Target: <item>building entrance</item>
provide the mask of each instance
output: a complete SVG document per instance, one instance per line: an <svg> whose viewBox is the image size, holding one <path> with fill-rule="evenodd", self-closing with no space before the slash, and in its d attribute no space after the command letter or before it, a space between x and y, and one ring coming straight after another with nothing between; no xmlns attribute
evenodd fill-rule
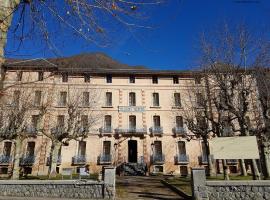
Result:
<svg viewBox="0 0 270 200"><path fill-rule="evenodd" d="M128 143L128 162L135 163L137 163L137 141L135 140L129 140Z"/></svg>

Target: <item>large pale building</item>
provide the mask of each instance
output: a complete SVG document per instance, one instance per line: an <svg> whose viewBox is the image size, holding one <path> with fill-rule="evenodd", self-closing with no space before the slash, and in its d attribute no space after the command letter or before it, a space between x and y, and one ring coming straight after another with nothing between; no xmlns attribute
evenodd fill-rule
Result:
<svg viewBox="0 0 270 200"><path fill-rule="evenodd" d="M74 168L74 173L79 172L81 168L89 165L90 173L99 173L103 165L113 165L118 167L119 171L123 170L127 174L143 174L147 171L151 173L177 174L186 175L190 173L190 167L207 166L204 146L200 140L187 136L192 134L187 128L183 117L188 111L188 104L193 101L199 104L200 92L197 97L190 97L190 89L203 87L203 83L196 74L188 71L160 71L139 67L131 67L120 64L101 54L83 55L63 59L22 61L15 60L7 62L2 70L3 88L10 88L6 90L7 102L11 107L20 95L22 101L31 101L34 106L46 105L47 109L42 123L48 134L53 134L59 126L67 127L69 122L68 118L69 112L68 106L76 107L80 115L80 124L92 124L86 129L79 129L87 132L87 137L71 139L60 147L57 170L60 174L64 168ZM34 175L43 175L48 173L49 166L51 139L45 134L37 133L23 140L20 164L25 171ZM14 143L10 140L6 140L0 143L0 162L1 174L9 174L14 154ZM25 130L35 133L36 118L39 113L34 107L27 111L26 121L28 126ZM232 172L237 166L237 161L231 159L230 164ZM2 112L2 120L6 113Z"/></svg>

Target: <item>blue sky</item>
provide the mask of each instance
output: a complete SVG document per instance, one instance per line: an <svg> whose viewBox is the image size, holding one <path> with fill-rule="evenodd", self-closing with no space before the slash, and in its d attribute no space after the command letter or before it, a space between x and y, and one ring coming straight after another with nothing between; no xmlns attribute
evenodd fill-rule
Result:
<svg viewBox="0 0 270 200"><path fill-rule="evenodd" d="M140 28L133 29L131 33L122 29L116 35L113 40L113 45L106 48L97 47L96 45L87 43L81 39L74 39L71 35L62 42L65 44L58 47L58 55L65 56L88 52L103 52L123 63L131 65L141 65L156 69L178 69L178 70L194 68L197 64L198 56L198 46L199 36L201 32L210 30L219 23L226 21L234 24L240 22L244 22L254 30L264 30L269 27L270 15L270 0L171 0L169 4L155 8L148 16L152 18L144 23L153 27L151 30ZM35 58L40 57L55 57L55 54L49 50L42 50L38 41L27 41L20 48L14 52L16 46L16 41L9 39L6 49L6 56L9 57Z"/></svg>

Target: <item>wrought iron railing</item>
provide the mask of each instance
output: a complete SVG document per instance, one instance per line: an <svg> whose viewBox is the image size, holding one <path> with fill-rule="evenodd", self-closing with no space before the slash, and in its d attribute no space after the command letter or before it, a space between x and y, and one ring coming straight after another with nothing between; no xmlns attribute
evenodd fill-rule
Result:
<svg viewBox="0 0 270 200"><path fill-rule="evenodd" d="M152 155L152 163L155 164L164 164L165 160L165 155L163 154L156 154Z"/></svg>
<svg viewBox="0 0 270 200"><path fill-rule="evenodd" d="M12 161L12 157L7 155L1 155L0 158L0 165L9 165Z"/></svg>
<svg viewBox="0 0 270 200"><path fill-rule="evenodd" d="M173 133L177 135L185 135L187 132L185 128L183 127L174 127L173 129Z"/></svg>
<svg viewBox="0 0 270 200"><path fill-rule="evenodd" d="M154 126L150 128L150 132L153 134L163 134L163 127L159 126Z"/></svg>
<svg viewBox="0 0 270 200"><path fill-rule="evenodd" d="M98 163L101 164L111 164L112 162L112 155L110 154L101 154L98 158Z"/></svg>
<svg viewBox="0 0 270 200"><path fill-rule="evenodd" d="M200 165L201 164L208 164L208 162L207 155L202 155L198 157ZM212 163L213 163L213 155L209 155L209 158Z"/></svg>
<svg viewBox="0 0 270 200"><path fill-rule="evenodd" d="M61 156L58 156L57 159L57 165L61 165L62 160ZM51 161L51 157L47 157L47 165L50 165Z"/></svg>
<svg viewBox="0 0 270 200"><path fill-rule="evenodd" d="M86 162L86 156L84 155L80 155L72 157L72 164L74 165L85 164Z"/></svg>
<svg viewBox="0 0 270 200"><path fill-rule="evenodd" d="M65 127L63 126L57 126L51 129L51 133L54 134L64 133L65 131Z"/></svg>
<svg viewBox="0 0 270 200"><path fill-rule="evenodd" d="M99 129L100 133L112 133L113 132L113 128L110 126L106 126L108 127L102 127Z"/></svg>
<svg viewBox="0 0 270 200"><path fill-rule="evenodd" d="M25 132L28 134L34 135L38 133L37 132L38 130L36 129L38 128L32 125L29 125L25 127Z"/></svg>
<svg viewBox="0 0 270 200"><path fill-rule="evenodd" d="M115 132L119 134L119 133L124 134L146 134L147 132L147 128L137 128L133 127L135 128L129 128L125 129L119 128L115 129Z"/></svg>
<svg viewBox="0 0 270 200"><path fill-rule="evenodd" d="M33 165L35 162L35 156L33 155L24 155L24 156L20 158L20 165L24 165L29 166Z"/></svg>
<svg viewBox="0 0 270 200"><path fill-rule="evenodd" d="M179 154L175 156L175 163L178 164L188 164L189 162L189 156L185 154Z"/></svg>

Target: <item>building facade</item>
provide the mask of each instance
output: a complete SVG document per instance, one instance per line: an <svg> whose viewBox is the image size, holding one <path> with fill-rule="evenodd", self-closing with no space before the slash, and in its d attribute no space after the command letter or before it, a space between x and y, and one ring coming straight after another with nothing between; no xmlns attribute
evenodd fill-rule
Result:
<svg viewBox="0 0 270 200"><path fill-rule="evenodd" d="M25 117L27 130L35 133L38 113L36 106L46 105L46 111L42 120L42 126L46 133L53 134L57 127L68 127L69 106L77 107L80 117L80 126L84 128L83 124L92 124L85 129L77 129L87 132L87 137L78 137L70 140L60 147L57 162L57 172L62 173L63 169L69 168L78 173L82 167L89 166L90 173L99 173L103 165L113 165L118 167L120 171L124 170L126 174L140 174L155 173L189 175L191 167L207 166L207 160L203 143L200 139L194 139L187 136L193 134L187 129L183 115L188 112L189 103L200 103L200 93L194 97L189 95L193 87L204 88L204 83L194 73L177 71L160 71L138 68L111 69L107 68L83 68L79 66L75 68L61 67L55 64L42 61L42 63L13 63L5 66L4 86L7 98L5 104L12 106L20 96L21 103L29 102L35 106L29 109ZM20 159L20 165L26 173L34 175L48 175L51 146L51 141L48 135L37 132L33 135L24 139ZM14 143L10 140L3 140L0 145L1 159L0 164L1 174L9 174L14 156ZM237 171L238 161L232 160L227 163L231 166L231 172ZM2 120L6 113L2 112Z"/></svg>

